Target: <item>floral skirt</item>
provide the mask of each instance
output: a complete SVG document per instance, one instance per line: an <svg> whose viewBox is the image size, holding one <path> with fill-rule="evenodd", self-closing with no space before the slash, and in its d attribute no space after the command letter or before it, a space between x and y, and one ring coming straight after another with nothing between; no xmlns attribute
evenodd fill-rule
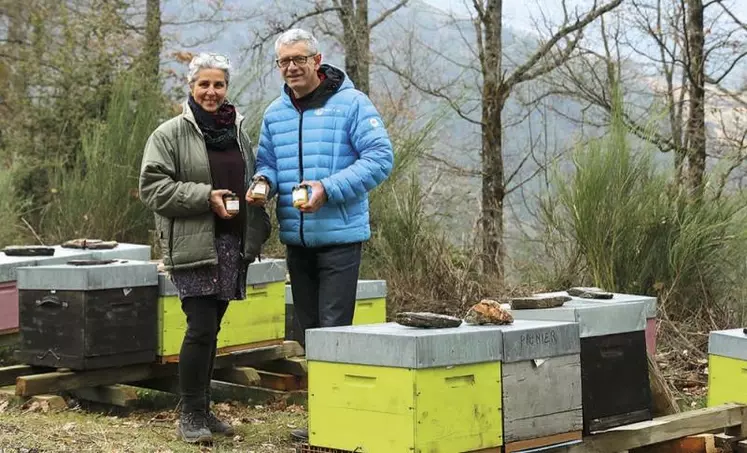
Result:
<svg viewBox="0 0 747 453"><path fill-rule="evenodd" d="M188 297L214 297L220 300L243 300L246 296L246 281L247 265L242 262L240 251L240 238L234 235L227 234L216 237L215 242L218 258L218 265L203 266L191 269L175 270L171 271L171 279L177 290L179 298L183 300Z"/></svg>

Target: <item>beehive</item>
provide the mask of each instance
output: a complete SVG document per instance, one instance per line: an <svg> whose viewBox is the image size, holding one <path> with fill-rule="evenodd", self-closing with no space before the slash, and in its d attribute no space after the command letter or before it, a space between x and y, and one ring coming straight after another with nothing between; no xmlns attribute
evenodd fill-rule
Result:
<svg viewBox="0 0 747 453"><path fill-rule="evenodd" d="M386 305L387 285L385 280L359 280L357 284L356 303L353 321L353 325L371 324L382 323L386 322ZM293 300L291 287L288 283L286 286L286 339L291 340L300 341L301 338L298 331L299 327L295 325Z"/></svg>
<svg viewBox="0 0 747 453"><path fill-rule="evenodd" d="M736 329L711 332L709 336L709 364L708 373L709 377L708 396L708 406L715 406L730 402L747 404L747 382L745 370L747 370L747 336L742 328Z"/></svg>
<svg viewBox="0 0 747 453"><path fill-rule="evenodd" d="M118 262L104 265L78 266L63 264L18 268L21 340L18 355L26 364L77 369L90 369L152 362L155 358L158 285L156 265L145 262Z"/></svg>
<svg viewBox="0 0 747 453"><path fill-rule="evenodd" d="M656 352L657 324L657 297L617 293L612 293L612 299L585 299L573 296L573 300L593 302L596 303L609 303L614 304L636 302L641 302L645 304L645 311L646 321L645 332L647 352L653 356ZM564 290L560 292L548 293L541 295L564 296L569 296Z"/></svg>
<svg viewBox="0 0 747 453"><path fill-rule="evenodd" d="M571 300L560 307L545 309L513 310L514 319L576 322L579 324L584 432L589 433L640 421L651 419L651 404L645 334L647 302L631 302L620 304L593 302L586 300Z"/></svg>
<svg viewBox="0 0 747 453"><path fill-rule="evenodd" d="M311 329L307 331L306 340L309 381L309 422L310 444L320 447L334 448L348 451L437 453L468 452L501 446L503 441L501 381L502 336L499 326L466 326L444 329L419 329L406 327L393 323L380 324Z"/></svg>
<svg viewBox="0 0 747 453"><path fill-rule="evenodd" d="M286 269L284 260L266 259L250 264L247 276L247 291L245 300L231 302L224 316L218 338L219 353L223 353L258 346L281 343L285 336L285 277ZM177 361L186 328L186 317L181 308L181 302L178 297L177 291L166 273L159 273L158 326L158 354L162 361Z"/></svg>
<svg viewBox="0 0 747 453"><path fill-rule="evenodd" d="M90 253L86 251L64 249L57 245L53 256L10 256L0 253L0 334L17 332L19 328L19 305L16 270L20 267L30 267L39 264L63 264L70 259L85 259L90 258Z"/></svg>
<svg viewBox="0 0 747 453"><path fill-rule="evenodd" d="M503 349L502 359L503 435L507 452L563 444L581 439L582 424L582 395L579 327L577 323L561 322L516 320L513 324L501 328Z"/></svg>

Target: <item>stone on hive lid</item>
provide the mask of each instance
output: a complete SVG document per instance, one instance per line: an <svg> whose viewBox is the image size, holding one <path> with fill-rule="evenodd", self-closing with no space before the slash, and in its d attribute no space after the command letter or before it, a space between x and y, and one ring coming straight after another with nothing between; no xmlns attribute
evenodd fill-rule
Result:
<svg viewBox="0 0 747 453"><path fill-rule="evenodd" d="M510 311L510 306L506 303L504 307L496 301L488 299L484 299L470 308L464 319L468 324L485 325L489 324L494 325L501 325L510 324L514 321Z"/></svg>
<svg viewBox="0 0 747 453"><path fill-rule="evenodd" d="M571 297L564 295L532 295L534 296L521 297L517 297L510 299L510 307L515 310L536 309L540 309L551 308L561 306L566 302L572 300Z"/></svg>
<svg viewBox="0 0 747 453"><path fill-rule="evenodd" d="M613 293L607 292L599 288L593 287L571 287L566 292L571 296L582 298L593 299L613 299Z"/></svg>
<svg viewBox="0 0 747 453"><path fill-rule="evenodd" d="M457 327L462 324L462 319L446 315L427 312L401 312L396 315L395 319L397 323L404 326L420 328L444 328Z"/></svg>
<svg viewBox="0 0 747 453"><path fill-rule="evenodd" d="M611 304L638 303L644 303L646 306L646 319L652 319L657 317L657 298L652 296L637 295L617 293L612 293L612 298L606 299L594 299L584 298L572 295L571 300L577 302ZM563 296L568 297L568 293L565 291L561 291L557 292L545 293L538 294L538 296Z"/></svg>

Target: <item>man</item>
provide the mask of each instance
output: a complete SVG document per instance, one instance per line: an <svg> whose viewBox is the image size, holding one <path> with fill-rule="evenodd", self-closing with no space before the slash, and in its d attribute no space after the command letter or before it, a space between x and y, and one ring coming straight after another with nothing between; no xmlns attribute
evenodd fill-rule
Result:
<svg viewBox="0 0 747 453"><path fill-rule="evenodd" d="M370 238L368 193L389 177L393 163L392 145L379 114L368 97L354 88L353 83L341 69L323 63L317 40L308 31L293 29L282 34L275 43L276 63L284 82L281 94L265 111L260 135L256 177L263 177L270 184L270 197L278 195L277 214L280 226L280 240L287 246L287 261L293 296L296 325L299 329L299 342L305 346L305 330L312 328L351 325L353 319L362 243ZM299 185L308 187L310 194L308 201L296 208L293 203L293 188ZM299 439L307 439L307 430L297 430L292 434ZM246 198L250 204L262 204L264 200L255 200L249 191Z"/></svg>

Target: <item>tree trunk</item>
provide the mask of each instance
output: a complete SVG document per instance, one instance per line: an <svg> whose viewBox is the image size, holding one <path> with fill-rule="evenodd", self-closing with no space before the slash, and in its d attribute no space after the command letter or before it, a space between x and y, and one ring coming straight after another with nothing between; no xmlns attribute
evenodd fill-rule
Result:
<svg viewBox="0 0 747 453"><path fill-rule="evenodd" d="M370 29L368 23L368 0L341 0L339 14L343 29L345 60L345 71L359 91L369 94L369 73Z"/></svg>
<svg viewBox="0 0 747 453"><path fill-rule="evenodd" d="M146 0L146 18L145 41L145 46L143 54L143 71L146 76L154 78L158 78L160 70L160 55L162 46L161 29L161 15L160 0Z"/></svg>
<svg viewBox="0 0 747 453"><path fill-rule="evenodd" d="M485 17L482 23L484 33L482 59L483 90L482 97L482 169L483 173L482 184L482 212L481 220L483 245L482 256L483 272L494 276L499 285L504 284L504 262L505 254L503 212L505 194L504 179L504 165L502 151L502 110L506 100L508 89L500 78L501 70L502 44L501 40L502 0L489 0L485 12Z"/></svg>
<svg viewBox="0 0 747 453"><path fill-rule="evenodd" d="M689 116L687 124L688 150L687 160L688 164L687 181L691 194L697 197L702 193L705 172L706 156L705 109L704 34L703 0L688 0L687 38L689 59L688 64L689 77L690 81L689 88Z"/></svg>

